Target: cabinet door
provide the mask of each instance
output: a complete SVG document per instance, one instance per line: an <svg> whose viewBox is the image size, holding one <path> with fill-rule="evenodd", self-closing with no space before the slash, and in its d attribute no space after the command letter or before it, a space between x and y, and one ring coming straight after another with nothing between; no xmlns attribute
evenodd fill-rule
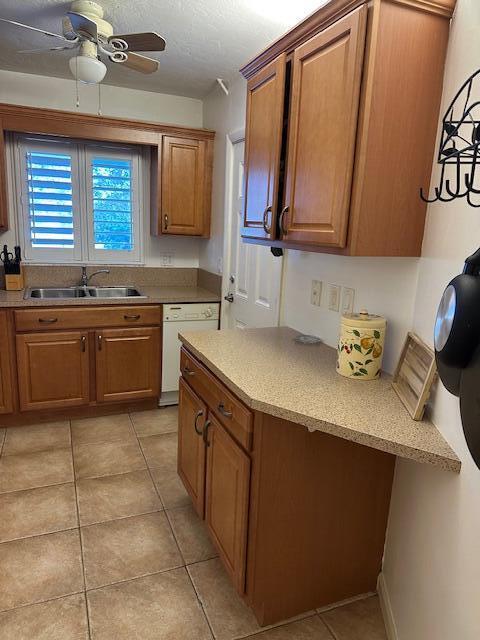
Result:
<svg viewBox="0 0 480 640"><path fill-rule="evenodd" d="M208 528L216 544L224 564L240 594L244 593L245 586L246 553L250 475L250 459L228 434L216 419L210 414L209 418L211 422L207 435L206 513L205 517Z"/></svg>
<svg viewBox="0 0 480 640"><path fill-rule="evenodd" d="M284 239L300 243L345 247L346 242L362 69L365 41L367 7L362 7L343 18L296 49L294 53L285 203L288 208L283 216L282 227Z"/></svg>
<svg viewBox="0 0 480 640"><path fill-rule="evenodd" d="M179 391L178 445L178 455L177 462L179 475L193 502L194 508L202 519L204 515L205 473L205 463L206 459L205 446L203 439L203 434L207 413L207 407L184 381L180 378Z"/></svg>
<svg viewBox="0 0 480 640"><path fill-rule="evenodd" d="M70 331L72 332L54 332L34 334L21 334L16 337L20 407L21 411L77 406L89 404L89 368L88 337L86 333Z"/></svg>
<svg viewBox="0 0 480 640"><path fill-rule="evenodd" d="M158 396L161 364L160 359L160 328L134 328L130 329L109 329L96 332L96 386L98 402L112 402L126 400L133 400Z"/></svg>
<svg viewBox="0 0 480 640"><path fill-rule="evenodd" d="M164 136L162 143L162 162L161 171L162 175L161 196L161 223L162 233L198 236L206 236L209 232L209 202L209 165L207 157L207 142L202 140Z"/></svg>
<svg viewBox="0 0 480 640"><path fill-rule="evenodd" d="M12 413L13 409L13 394L11 368L10 355L11 355L10 338L8 330L7 313L4 311L0 311L0 414Z"/></svg>
<svg viewBox="0 0 480 640"><path fill-rule="evenodd" d="M284 110L286 55L282 54L249 80L247 87L247 106L245 156L245 205L242 237L275 238L276 228L281 151Z"/></svg>

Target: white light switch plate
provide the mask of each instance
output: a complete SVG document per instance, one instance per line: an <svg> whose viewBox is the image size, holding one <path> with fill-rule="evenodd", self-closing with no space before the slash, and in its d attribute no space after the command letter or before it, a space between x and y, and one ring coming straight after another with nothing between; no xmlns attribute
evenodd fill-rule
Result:
<svg viewBox="0 0 480 640"><path fill-rule="evenodd" d="M341 308L341 313L353 313L354 302L355 290L352 288L346 287L342 287Z"/></svg>
<svg viewBox="0 0 480 640"><path fill-rule="evenodd" d="M163 254L161 254L160 259L161 257L161 262L162 266L167 267L173 266L174 258L173 254L167 253Z"/></svg>
<svg viewBox="0 0 480 640"><path fill-rule="evenodd" d="M310 303L315 306L320 306L321 302L322 286L322 282L317 280L312 280L311 287L311 298Z"/></svg>
<svg viewBox="0 0 480 640"><path fill-rule="evenodd" d="M329 310L337 312L339 311L340 301L340 294L341 286L333 284L328 284L328 306Z"/></svg>

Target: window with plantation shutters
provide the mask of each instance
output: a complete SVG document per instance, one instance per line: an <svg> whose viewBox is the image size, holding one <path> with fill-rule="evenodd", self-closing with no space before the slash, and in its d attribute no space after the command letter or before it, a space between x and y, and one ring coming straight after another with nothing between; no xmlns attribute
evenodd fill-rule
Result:
<svg viewBox="0 0 480 640"><path fill-rule="evenodd" d="M68 262L121 264L141 262L142 255L141 212L143 190L141 178L141 152L136 148L69 140L18 136L15 175L20 194L19 223L23 233L24 256L28 262Z"/></svg>

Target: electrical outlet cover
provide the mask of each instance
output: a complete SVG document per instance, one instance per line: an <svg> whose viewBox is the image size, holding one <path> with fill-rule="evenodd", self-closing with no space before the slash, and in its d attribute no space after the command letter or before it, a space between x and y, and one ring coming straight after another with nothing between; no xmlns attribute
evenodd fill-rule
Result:
<svg viewBox="0 0 480 640"><path fill-rule="evenodd" d="M312 280L311 287L311 304L315 306L320 306L321 302L322 286L322 282L317 280Z"/></svg>
<svg viewBox="0 0 480 640"><path fill-rule="evenodd" d="M339 311L340 303L340 292L341 286L333 284L328 284L328 306L329 310L337 312Z"/></svg>
<svg viewBox="0 0 480 640"><path fill-rule="evenodd" d="M341 310L342 314L345 313L353 313L354 302L355 290L352 288L346 287L342 287Z"/></svg>

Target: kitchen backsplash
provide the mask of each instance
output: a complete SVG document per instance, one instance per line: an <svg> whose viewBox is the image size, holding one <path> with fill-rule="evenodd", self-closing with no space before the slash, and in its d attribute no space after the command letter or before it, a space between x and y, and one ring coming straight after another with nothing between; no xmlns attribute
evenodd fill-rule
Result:
<svg viewBox="0 0 480 640"><path fill-rule="evenodd" d="M98 274L92 280L91 285L133 285L138 287L147 286L158 286L162 287L175 286L184 286L188 287L199 286L216 293L221 291L221 277L198 268L131 267L127 266L89 265L86 272L90 274L99 269L109 268L110 274ZM80 283L81 271L81 266L63 265L48 266L24 265L25 287L40 286L72 286ZM1 272L2 286L3 288L3 268Z"/></svg>

